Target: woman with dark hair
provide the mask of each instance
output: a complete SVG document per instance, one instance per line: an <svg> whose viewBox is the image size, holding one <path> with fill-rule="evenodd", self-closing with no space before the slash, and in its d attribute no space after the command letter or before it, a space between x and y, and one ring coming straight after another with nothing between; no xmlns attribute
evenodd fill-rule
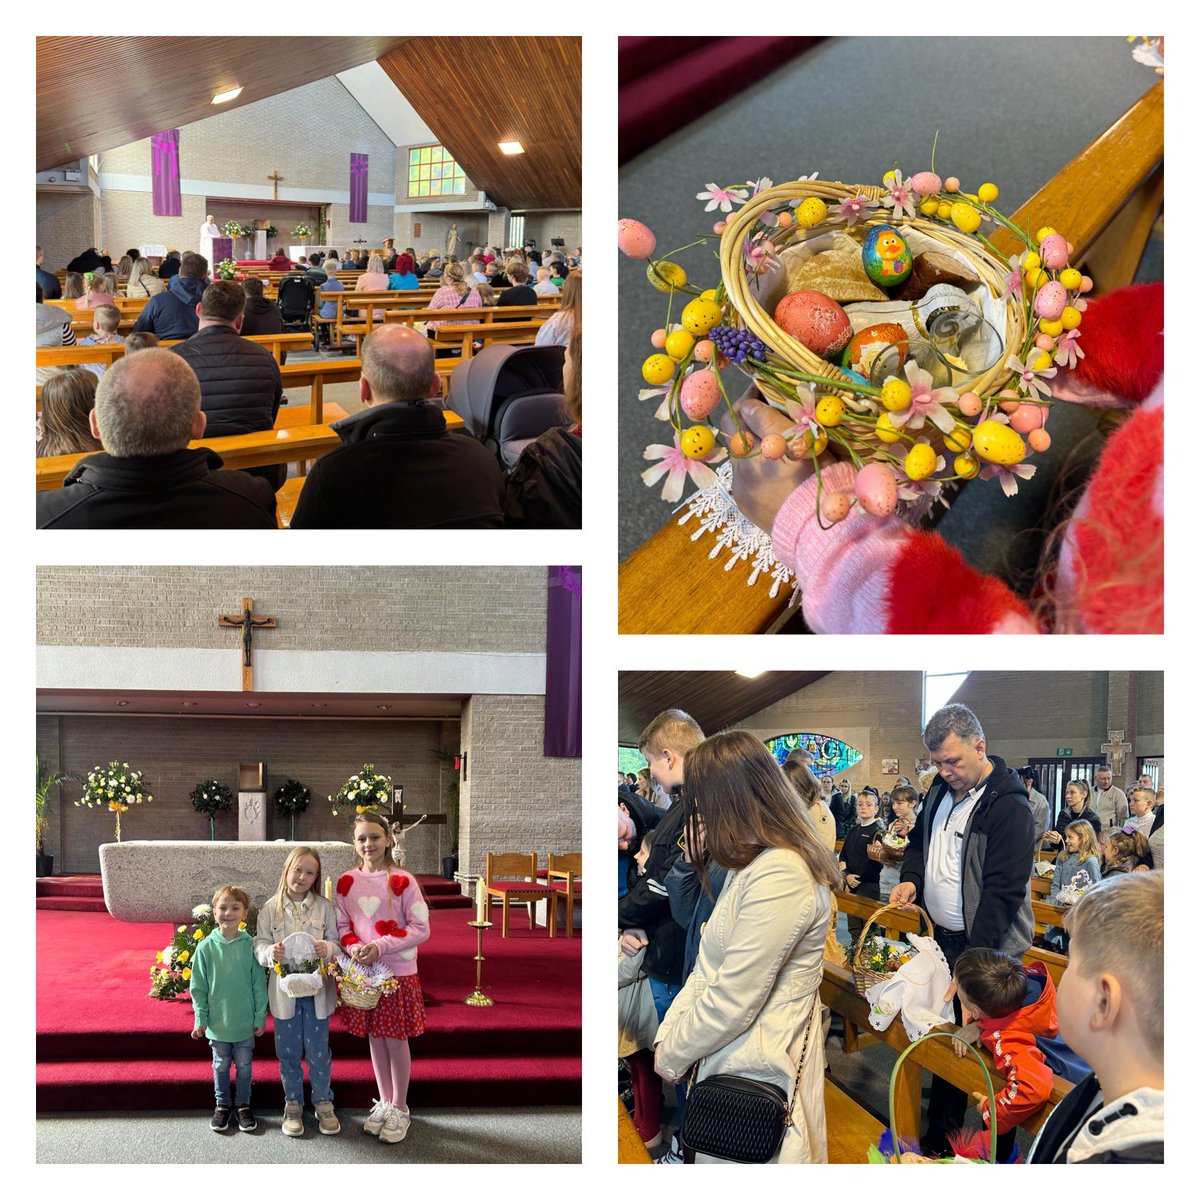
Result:
<svg viewBox="0 0 1200 1200"><path fill-rule="evenodd" d="M716 734L687 754L683 792L689 860L701 865L705 854L730 873L704 930L695 967L666 1014L657 1037L656 1068L665 1079L678 1082L694 1069L697 1082L716 1074L730 1074L774 1084L787 1094L791 1115L776 1162L827 1162L823 1080L825 1061L818 996L832 891L842 886L837 861L821 840L777 762L759 739L744 730ZM707 875L698 867L704 889L709 890Z"/></svg>
<svg viewBox="0 0 1200 1200"><path fill-rule="evenodd" d="M37 445L37 457L44 457L100 451L102 447L98 439L92 435L88 417L94 407L98 376L80 367L58 372L42 384L41 432Z"/></svg>

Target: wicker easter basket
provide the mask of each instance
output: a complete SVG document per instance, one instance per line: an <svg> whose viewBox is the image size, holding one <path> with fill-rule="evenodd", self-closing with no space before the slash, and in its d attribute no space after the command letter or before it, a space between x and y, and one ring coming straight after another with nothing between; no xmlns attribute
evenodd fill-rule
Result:
<svg viewBox="0 0 1200 1200"><path fill-rule="evenodd" d="M895 972L871 970L862 964L862 955L871 930L883 913L894 910L909 908L915 908L927 927L927 936L933 936L935 927L931 919L924 909L917 905L889 904L877 909L871 919L865 922L853 955L850 965L856 989L861 996L865 997L868 989L875 984L892 979Z"/></svg>
<svg viewBox="0 0 1200 1200"><path fill-rule="evenodd" d="M342 1003L350 1007L367 1011L375 1009L384 993L380 988L364 985L356 981L351 975L338 975L337 981L339 997Z"/></svg>
<svg viewBox="0 0 1200 1200"><path fill-rule="evenodd" d="M875 201L891 196L887 189L813 180L801 180L774 186L750 198L727 222L720 243L721 272L725 293L745 328L759 338L767 348L798 369L826 379L848 405L862 412L867 408L852 390L837 390L838 383L853 389L853 382L839 368L819 356L781 329L755 298L744 264L744 245L762 216L784 203L793 204L811 196L833 205L860 195ZM992 255L978 239L946 223L921 217L892 219L886 208L874 209L846 231L861 244L863 236L874 226L890 225L902 231L913 229L967 261L995 298L1003 293L1010 266ZM960 395L969 390L984 398L1000 390L1001 381L1013 373L1004 365L1010 355L1018 355L1028 333L1027 312L1019 291L1007 299L1003 352L985 373L954 386ZM781 250L819 231L794 227L772 239ZM767 399L779 405L785 399L769 381L755 377L759 389Z"/></svg>

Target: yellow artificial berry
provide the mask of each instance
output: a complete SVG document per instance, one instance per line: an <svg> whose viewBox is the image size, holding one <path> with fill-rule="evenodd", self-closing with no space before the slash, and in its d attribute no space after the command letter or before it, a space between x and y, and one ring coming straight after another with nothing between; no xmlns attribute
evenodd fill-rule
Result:
<svg viewBox="0 0 1200 1200"><path fill-rule="evenodd" d="M1064 324L1062 320L1052 320L1042 317L1039 321L1039 328L1041 332L1055 338L1064 330Z"/></svg>
<svg viewBox="0 0 1200 1200"><path fill-rule="evenodd" d="M675 289L683 288L687 281L687 276L685 270L677 264L660 260L650 262L647 267L647 278L652 285L661 292L668 293Z"/></svg>
<svg viewBox="0 0 1200 1200"><path fill-rule="evenodd" d="M947 448L955 452L962 452L970 448L972 439L971 431L964 427L956 426L953 430L945 434L943 439Z"/></svg>
<svg viewBox="0 0 1200 1200"><path fill-rule="evenodd" d="M794 214L797 225L805 229L810 229L815 227L825 220L827 213L827 206L822 200L816 197L808 197L795 207Z"/></svg>
<svg viewBox="0 0 1200 1200"><path fill-rule="evenodd" d="M822 426L833 427L841 424L844 416L845 408L844 402L838 397L833 395L825 395L815 405L815 415L817 420Z"/></svg>
<svg viewBox="0 0 1200 1200"><path fill-rule="evenodd" d="M881 400L885 408L891 411L900 411L908 407L911 401L911 386L904 380L890 377L884 384L882 388Z"/></svg>
<svg viewBox="0 0 1200 1200"><path fill-rule="evenodd" d="M1038 269L1032 269L1025 272L1025 281L1028 287L1033 290L1040 289L1045 283L1049 282L1050 277L1044 270Z"/></svg>
<svg viewBox="0 0 1200 1200"><path fill-rule="evenodd" d="M701 298L716 301L717 289L713 288L704 290L701 294Z"/></svg>
<svg viewBox="0 0 1200 1200"><path fill-rule="evenodd" d="M1079 289L1082 281L1082 276L1081 272L1074 268L1066 268L1059 273L1059 281L1069 291L1075 291Z"/></svg>
<svg viewBox="0 0 1200 1200"><path fill-rule="evenodd" d="M703 336L722 321L721 309L713 299L700 297L688 303L683 310L680 322L688 332L695 336Z"/></svg>
<svg viewBox="0 0 1200 1200"><path fill-rule="evenodd" d="M980 462L970 454L963 453L958 455L954 461L954 470L957 477L964 479L972 479L980 473Z"/></svg>
<svg viewBox="0 0 1200 1200"><path fill-rule="evenodd" d="M643 361L642 372L644 380L649 384L656 386L665 384L673 378L676 370L676 363L666 354L653 354Z"/></svg>
<svg viewBox="0 0 1200 1200"><path fill-rule="evenodd" d="M945 220L950 218L953 205L947 201L941 201L938 206L937 213L938 218Z"/></svg>
<svg viewBox="0 0 1200 1200"><path fill-rule="evenodd" d="M824 452L828 445L828 435L822 431L816 438L811 430L806 430L799 439L803 449L803 456L807 457L811 454L819 455Z"/></svg>
<svg viewBox="0 0 1200 1200"><path fill-rule="evenodd" d="M921 480L929 477L936 470L937 456L932 447L926 443L918 442L911 447L904 461L904 469L907 476L914 480Z"/></svg>
<svg viewBox="0 0 1200 1200"><path fill-rule="evenodd" d="M1046 226L1038 230L1035 236L1036 242L1040 245L1045 238L1057 232L1053 227Z"/></svg>
<svg viewBox="0 0 1200 1200"><path fill-rule="evenodd" d="M980 227L982 219L980 213L968 203L960 201L952 205L951 212L951 219L955 226L964 233L974 233Z"/></svg>
<svg viewBox="0 0 1200 1200"><path fill-rule="evenodd" d="M923 201L919 207L920 212L927 216L933 216L937 214L940 203L936 196L930 196Z"/></svg>
<svg viewBox="0 0 1200 1200"><path fill-rule="evenodd" d="M681 451L687 457L693 459L705 459L714 451L716 441L714 432L710 426L704 425L695 425L684 431L681 437Z"/></svg>
<svg viewBox="0 0 1200 1200"><path fill-rule="evenodd" d="M1064 329L1071 330L1076 329L1080 324L1082 320L1082 315L1079 310L1072 306L1066 306L1061 314L1060 319L1061 324Z"/></svg>
<svg viewBox="0 0 1200 1200"><path fill-rule="evenodd" d="M901 439L901 434L892 422L888 412L880 413L876 423L875 432L877 437L881 442L889 444L897 442Z"/></svg>
<svg viewBox="0 0 1200 1200"><path fill-rule="evenodd" d="M896 185L899 181L895 170L888 170L881 179L884 187L890 188Z"/></svg>
<svg viewBox="0 0 1200 1200"><path fill-rule="evenodd" d="M676 362L681 362L691 352L695 340L690 332L681 329L673 331L667 335L664 347L667 355Z"/></svg>
<svg viewBox="0 0 1200 1200"><path fill-rule="evenodd" d="M1050 356L1047 352L1043 351L1033 363L1033 369L1037 371L1041 371L1049 369L1052 365L1052 360Z"/></svg>
<svg viewBox="0 0 1200 1200"><path fill-rule="evenodd" d="M980 187L978 191L978 199L986 203L992 203L998 198L999 190L995 184L990 182L985 182Z"/></svg>
<svg viewBox="0 0 1200 1200"><path fill-rule="evenodd" d="M1040 255L1035 251L1029 251L1025 255L1022 261L1022 268L1024 272L1040 269L1041 265Z"/></svg>

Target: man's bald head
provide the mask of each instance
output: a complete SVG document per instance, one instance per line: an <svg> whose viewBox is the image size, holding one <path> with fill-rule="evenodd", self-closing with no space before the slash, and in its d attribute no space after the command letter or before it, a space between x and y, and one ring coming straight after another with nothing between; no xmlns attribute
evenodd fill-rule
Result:
<svg viewBox="0 0 1200 1200"><path fill-rule="evenodd" d="M396 325L379 328L365 338L361 351L362 378L369 390L369 395L363 397L366 403L384 403L396 401L420 402L433 394L435 382L434 353L429 341L410 327Z"/></svg>
<svg viewBox="0 0 1200 1200"><path fill-rule="evenodd" d="M196 429L198 417L201 433L204 419L200 413L201 392L198 379L191 367L179 356L167 350L146 349L130 357L122 357L106 370L97 388L94 412L95 430L107 452L118 457L157 456L172 453L185 447L191 438L200 436Z"/></svg>

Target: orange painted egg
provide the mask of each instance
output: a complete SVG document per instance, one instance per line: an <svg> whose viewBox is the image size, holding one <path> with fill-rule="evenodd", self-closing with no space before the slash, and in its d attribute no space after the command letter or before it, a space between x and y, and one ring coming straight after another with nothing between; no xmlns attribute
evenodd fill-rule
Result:
<svg viewBox="0 0 1200 1200"><path fill-rule="evenodd" d="M827 357L840 352L851 339L853 332L849 319L839 304L823 293L811 290L800 290L786 294L774 309L774 319L782 329L818 356Z"/></svg>

